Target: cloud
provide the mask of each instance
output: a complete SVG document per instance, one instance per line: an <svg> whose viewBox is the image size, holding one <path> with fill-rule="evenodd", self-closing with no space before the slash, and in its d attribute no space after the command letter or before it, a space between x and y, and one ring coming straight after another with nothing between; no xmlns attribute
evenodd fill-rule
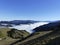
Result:
<svg viewBox="0 0 60 45"><path fill-rule="evenodd" d="M48 24L50 22L37 22L39 23L29 24L25 24L16 26L10 27L13 28L20 30L25 30L29 32L30 33L32 33L32 30L35 28L45 24Z"/></svg>

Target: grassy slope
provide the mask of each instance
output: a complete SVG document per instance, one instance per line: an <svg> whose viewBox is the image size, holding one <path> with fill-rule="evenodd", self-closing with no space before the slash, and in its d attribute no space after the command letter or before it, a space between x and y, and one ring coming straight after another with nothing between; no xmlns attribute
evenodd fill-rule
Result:
<svg viewBox="0 0 60 45"><path fill-rule="evenodd" d="M45 31L41 32L37 32L32 35L28 37L26 38L28 39L23 40L20 42L18 42L12 45L16 45L23 44L25 42L27 42L31 40L35 39L41 36L51 32L52 31Z"/></svg>
<svg viewBox="0 0 60 45"><path fill-rule="evenodd" d="M23 41L18 44L19 45L43 45L47 43L51 40L56 39L54 38L60 37L60 31L52 31L52 32L47 34L40 37L35 38L31 40L26 41L26 40ZM17 45L17 44L16 43L16 45Z"/></svg>
<svg viewBox="0 0 60 45"><path fill-rule="evenodd" d="M10 30L9 28L0 28L0 33L1 31L5 38L6 36L7 38L7 31L11 31Z"/></svg>
<svg viewBox="0 0 60 45"><path fill-rule="evenodd" d="M0 28L0 30L3 34L5 39L1 40L0 41L0 45L9 45L11 43L16 41L16 39L13 39L7 36L7 31L11 31L10 30L9 28Z"/></svg>
<svg viewBox="0 0 60 45"><path fill-rule="evenodd" d="M13 39L7 36L8 34L6 33L12 29L9 28L0 28L0 33L1 31L3 36L4 35L2 38L4 37L6 39L0 40L0 45L8 45L18 40L21 40L19 39ZM22 34L26 36L28 33L29 35L29 33L25 31L21 31ZM22 33L23 32L25 33Z"/></svg>

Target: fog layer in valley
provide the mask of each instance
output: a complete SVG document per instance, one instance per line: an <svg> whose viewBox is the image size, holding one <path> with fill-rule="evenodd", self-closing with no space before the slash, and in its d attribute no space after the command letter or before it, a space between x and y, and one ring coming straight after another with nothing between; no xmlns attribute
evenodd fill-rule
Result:
<svg viewBox="0 0 60 45"><path fill-rule="evenodd" d="M29 24L24 24L11 27L9 28L14 28L20 30L25 30L29 32L30 33L34 32L32 30L35 28L45 24L48 24L50 22L37 22L39 23Z"/></svg>

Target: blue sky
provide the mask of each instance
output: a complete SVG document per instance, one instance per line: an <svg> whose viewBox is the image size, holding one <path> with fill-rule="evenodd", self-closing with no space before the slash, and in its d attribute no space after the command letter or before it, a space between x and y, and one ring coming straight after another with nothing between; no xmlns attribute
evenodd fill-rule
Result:
<svg viewBox="0 0 60 45"><path fill-rule="evenodd" d="M0 20L34 20L47 21L56 20L60 20L60 0L0 0Z"/></svg>

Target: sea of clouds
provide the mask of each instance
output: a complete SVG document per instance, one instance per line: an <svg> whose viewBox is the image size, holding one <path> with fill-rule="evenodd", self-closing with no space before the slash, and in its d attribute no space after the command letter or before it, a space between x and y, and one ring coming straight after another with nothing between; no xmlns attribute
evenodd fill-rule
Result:
<svg viewBox="0 0 60 45"><path fill-rule="evenodd" d="M30 33L34 32L32 30L37 27L41 26L45 24L48 24L50 22L36 22L38 23L30 24L24 24L11 27L9 28L14 28L20 30L25 30Z"/></svg>

